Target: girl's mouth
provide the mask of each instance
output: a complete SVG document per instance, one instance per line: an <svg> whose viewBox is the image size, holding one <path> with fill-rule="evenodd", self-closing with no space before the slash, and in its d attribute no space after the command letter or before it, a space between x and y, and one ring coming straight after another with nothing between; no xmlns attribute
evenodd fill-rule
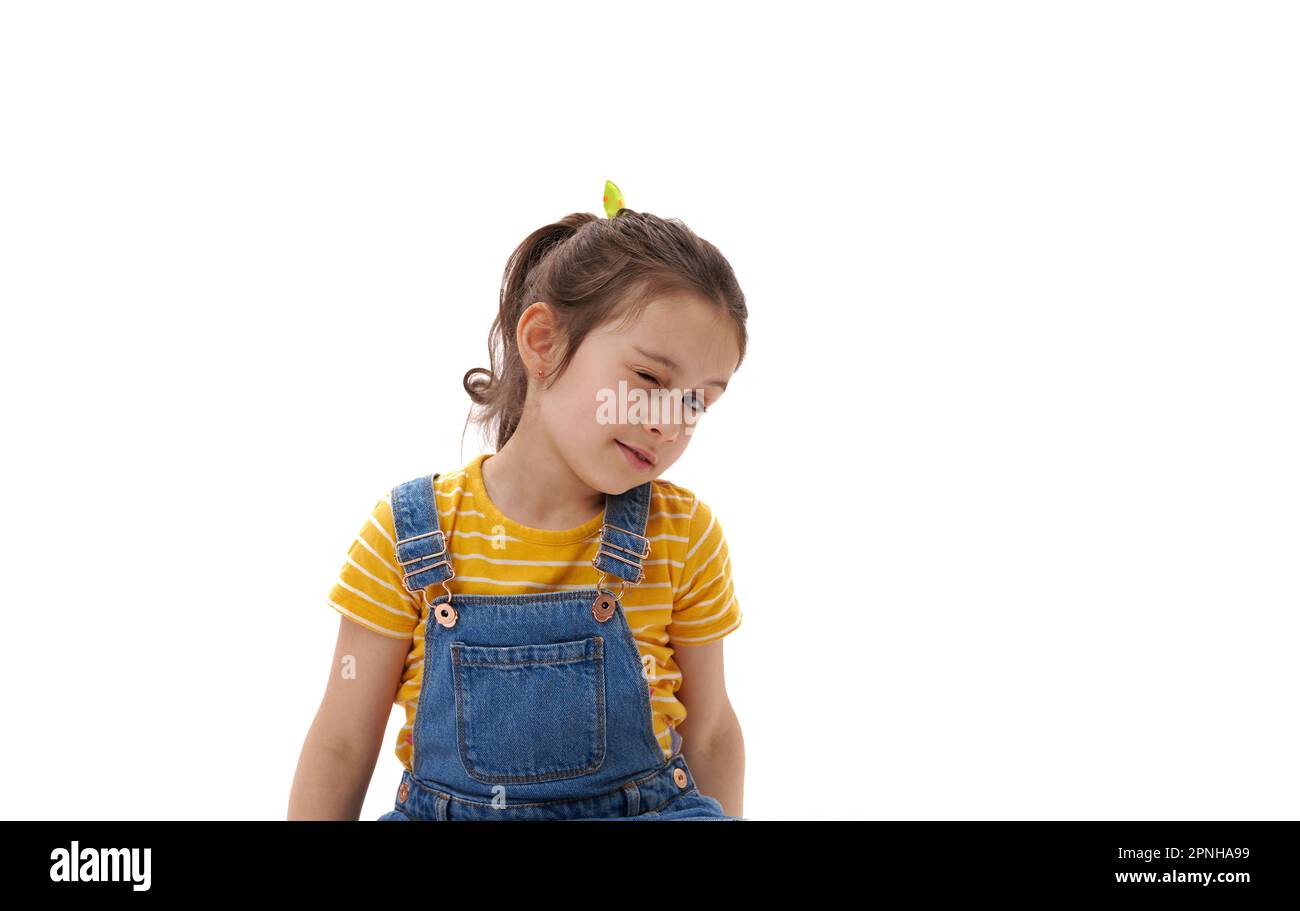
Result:
<svg viewBox="0 0 1300 911"><path fill-rule="evenodd" d="M643 458L632 449L623 444L619 441L615 440L616 445L622 450L630 465L635 469L639 471L649 470L652 466L651 463Z"/></svg>

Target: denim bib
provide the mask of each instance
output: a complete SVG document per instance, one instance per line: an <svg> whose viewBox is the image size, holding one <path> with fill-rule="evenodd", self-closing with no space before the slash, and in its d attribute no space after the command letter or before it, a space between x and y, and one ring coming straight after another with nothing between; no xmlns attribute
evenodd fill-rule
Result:
<svg viewBox="0 0 1300 911"><path fill-rule="evenodd" d="M429 605L421 686L411 736L411 769L404 768L394 809L380 820L665 819L738 819L724 815L720 802L699 792L681 750L681 738L671 726L672 754L666 761L654 731L650 681L620 600L626 585L642 581L650 546L645 536L651 492L650 481L618 495L607 494L591 589L515 595L456 594L447 583L455 576L445 535L440 529L433 474L394 486L391 497L397 556L407 589ZM605 584L611 574L619 579L616 593ZM441 586L443 593L429 601L432 586Z"/></svg>

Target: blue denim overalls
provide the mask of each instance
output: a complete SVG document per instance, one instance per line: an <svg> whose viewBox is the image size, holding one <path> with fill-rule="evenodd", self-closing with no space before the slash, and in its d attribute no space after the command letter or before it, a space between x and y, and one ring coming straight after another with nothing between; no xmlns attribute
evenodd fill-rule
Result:
<svg viewBox="0 0 1300 911"><path fill-rule="evenodd" d="M676 819L738 820L725 814L718 801L699 792L681 750L681 737L671 729L673 755L666 760L654 732L647 672L619 600L627 582L642 582L650 541L645 537L651 489L649 481L618 495L608 495L590 589L501 596L453 594L445 583L455 575L439 520L433 474L397 485L391 495L397 557L408 589L429 604L422 679L412 731L411 769L404 768L394 809L379 820ZM608 573L621 579L617 596L603 585ZM440 583L446 593L429 602L427 588Z"/></svg>

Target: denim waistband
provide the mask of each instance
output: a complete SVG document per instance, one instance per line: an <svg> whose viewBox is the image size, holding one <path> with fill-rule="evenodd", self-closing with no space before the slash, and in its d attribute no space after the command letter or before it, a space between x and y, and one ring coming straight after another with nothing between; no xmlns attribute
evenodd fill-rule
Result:
<svg viewBox="0 0 1300 911"><path fill-rule="evenodd" d="M408 769L404 768L395 808L412 819L436 821L459 820L595 819L634 816L662 807L675 797L695 789L695 780L680 750L665 762L664 766L632 779L617 788L601 794L576 798L546 799L532 798L511 802L507 786L503 800L497 802L455 794L435 782L419 779Z"/></svg>

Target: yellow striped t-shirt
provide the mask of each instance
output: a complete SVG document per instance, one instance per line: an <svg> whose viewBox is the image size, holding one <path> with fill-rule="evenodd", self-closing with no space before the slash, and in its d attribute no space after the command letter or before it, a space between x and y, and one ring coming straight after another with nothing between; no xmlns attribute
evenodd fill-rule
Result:
<svg viewBox="0 0 1300 911"><path fill-rule="evenodd" d="M662 479L653 479L646 534L651 547L642 583L626 585L622 603L651 682L654 729L667 759L671 754L671 727L685 719L686 707L675 697L683 678L672 657L675 646L702 644L720 639L739 627L743 617L732 585L730 556L722 527L708 506L687 489ZM584 524L567 530L536 529L509 519L491 502L483 485L481 466L491 453L478 455L463 468L438 477L434 483L440 528L444 531L455 574L447 586L455 593L500 595L593 588L599 575L593 564L604 518L603 510ZM394 704L404 706L407 719L398 736L397 757L410 770L411 734L421 684L428 609L404 588L395 553L391 491L385 491L353 542L327 602L341 614L379 634L412 642ZM444 593L440 585L431 590L431 598Z"/></svg>

